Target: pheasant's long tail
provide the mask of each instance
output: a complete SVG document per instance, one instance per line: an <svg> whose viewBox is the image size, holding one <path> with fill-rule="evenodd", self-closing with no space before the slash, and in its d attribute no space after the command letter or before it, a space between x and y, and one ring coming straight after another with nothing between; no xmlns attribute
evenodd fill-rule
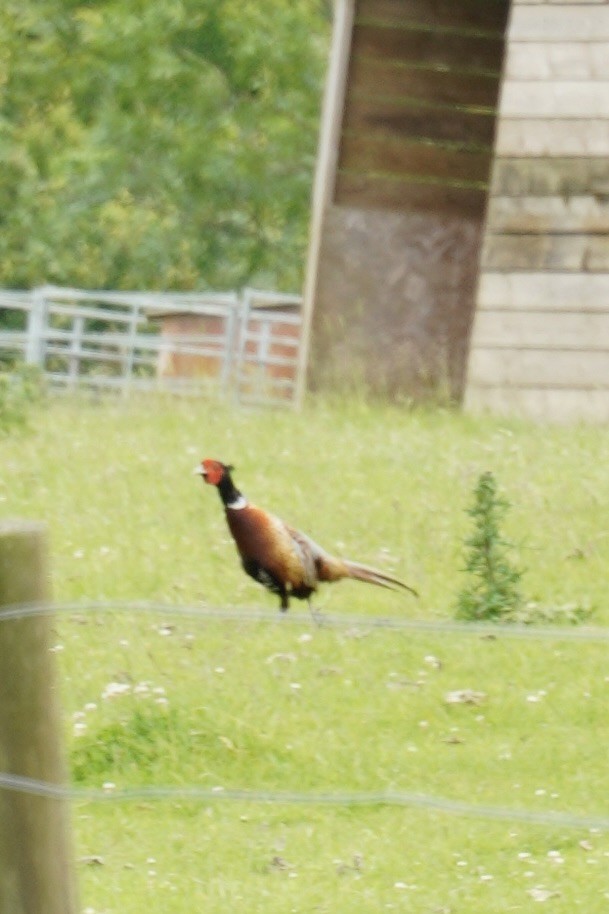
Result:
<svg viewBox="0 0 609 914"><path fill-rule="evenodd" d="M344 565L350 578L395 590L403 589L409 592L415 597L419 596L418 592L413 588L396 578L379 571L373 568L354 562L347 560L343 560Z"/></svg>

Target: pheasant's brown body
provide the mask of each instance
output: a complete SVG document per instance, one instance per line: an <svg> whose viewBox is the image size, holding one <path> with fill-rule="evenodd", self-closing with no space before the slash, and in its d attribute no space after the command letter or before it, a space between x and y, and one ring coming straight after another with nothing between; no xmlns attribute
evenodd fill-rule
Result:
<svg viewBox="0 0 609 914"><path fill-rule="evenodd" d="M290 597L308 600L320 582L332 582L347 577L394 589L399 588L405 589L416 595L414 590L397 579L371 568L330 555L307 536L291 527L274 515L248 502L235 487L230 474L231 468L217 461L205 460L196 471L208 482L217 486L224 506L228 525L240 555L244 570L257 581L279 596L281 609L287 611Z"/></svg>

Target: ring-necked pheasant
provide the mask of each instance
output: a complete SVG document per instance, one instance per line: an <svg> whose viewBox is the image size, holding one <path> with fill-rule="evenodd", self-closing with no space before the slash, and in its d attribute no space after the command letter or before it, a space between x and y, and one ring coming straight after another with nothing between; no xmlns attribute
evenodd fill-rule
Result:
<svg viewBox="0 0 609 914"><path fill-rule="evenodd" d="M417 591L395 578L362 564L332 556L307 536L283 522L280 518L250 503L234 485L231 475L233 467L212 459L204 459L194 472L201 475L206 483L216 486L225 509L228 526L235 541L245 572L280 598L280 609L286 612L290 598L307 599L311 608L310 597L320 582L331 582L349 578L393 589L403 589L418 597Z"/></svg>

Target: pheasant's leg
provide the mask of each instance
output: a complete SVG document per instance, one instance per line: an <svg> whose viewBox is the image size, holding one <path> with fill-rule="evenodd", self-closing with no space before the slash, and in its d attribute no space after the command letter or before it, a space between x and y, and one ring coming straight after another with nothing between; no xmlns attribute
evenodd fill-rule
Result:
<svg viewBox="0 0 609 914"><path fill-rule="evenodd" d="M307 599L308 606L313 620L317 626L321 626L323 623L323 617L321 613L316 610L311 601L310 596Z"/></svg>

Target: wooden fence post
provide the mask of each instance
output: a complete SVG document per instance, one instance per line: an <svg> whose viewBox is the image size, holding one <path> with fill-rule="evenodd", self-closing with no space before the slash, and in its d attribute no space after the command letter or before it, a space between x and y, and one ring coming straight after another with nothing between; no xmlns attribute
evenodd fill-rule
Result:
<svg viewBox="0 0 609 914"><path fill-rule="evenodd" d="M9 606L45 602L49 599L46 532L43 525L29 522L0 523L0 772L36 779L58 785L66 783L61 748L61 730L57 689L50 649L51 620L45 615L3 620L3 609ZM0 914L76 914L77 902L69 833L67 800L28 794L0 787Z"/></svg>

